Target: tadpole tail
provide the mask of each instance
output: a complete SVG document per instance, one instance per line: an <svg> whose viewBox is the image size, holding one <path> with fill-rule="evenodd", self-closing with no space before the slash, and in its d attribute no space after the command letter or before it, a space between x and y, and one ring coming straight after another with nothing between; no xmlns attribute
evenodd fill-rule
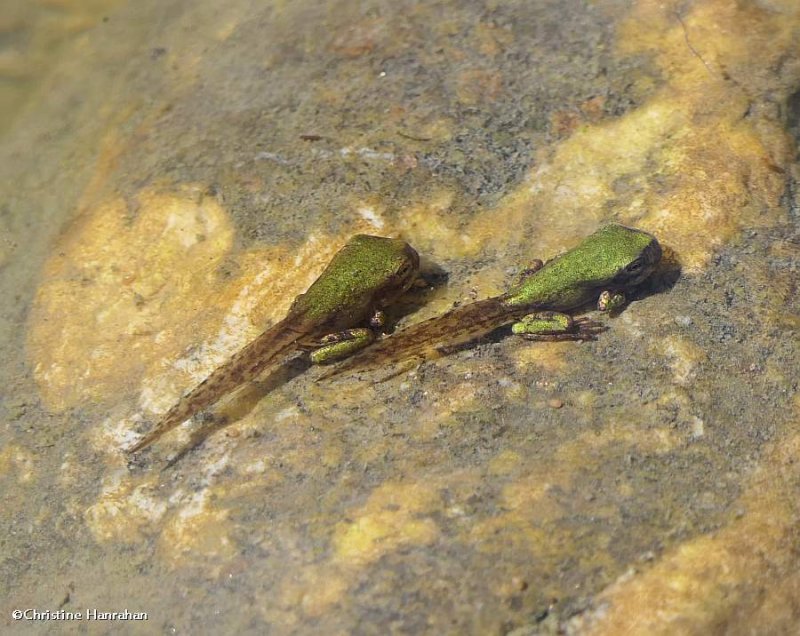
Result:
<svg viewBox="0 0 800 636"><path fill-rule="evenodd" d="M494 297L454 308L445 314L424 321L387 337L350 358L319 378L321 380L352 371L368 371L398 363L416 357L427 358L466 343L493 330L513 318L512 313L507 305L503 303L503 297Z"/></svg>
<svg viewBox="0 0 800 636"><path fill-rule="evenodd" d="M167 411L152 430L126 451L133 453L145 448L189 418L212 405L239 386L256 378L273 360L294 348L296 342L305 335L304 331L288 328L286 319L268 329L238 352L226 363L219 367L187 394L183 395L174 406Z"/></svg>

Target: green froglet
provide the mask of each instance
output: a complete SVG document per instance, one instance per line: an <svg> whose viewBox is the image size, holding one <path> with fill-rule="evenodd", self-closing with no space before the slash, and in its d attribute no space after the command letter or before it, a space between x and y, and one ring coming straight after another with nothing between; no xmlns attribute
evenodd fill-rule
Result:
<svg viewBox="0 0 800 636"><path fill-rule="evenodd" d="M394 301L411 286L418 272L419 260L417 252L403 240L364 235L356 235L336 253L326 268L306 292L295 299L286 317L261 334L179 400L144 437L127 451L134 452L144 449L164 434L195 414L207 408L232 391L261 374L271 363L296 350L313 350L310 355L313 363L326 363L338 360L367 345L376 338L374 329L383 326L384 318L381 309ZM353 328L368 321L371 328Z"/></svg>
<svg viewBox="0 0 800 636"><path fill-rule="evenodd" d="M602 328L599 324L585 318L574 319L565 312L573 311L597 299L600 311L614 311L624 304L624 291L640 283L651 274L661 258L662 250L656 238L649 233L617 224L610 224L595 232L574 248L544 264L539 261L532 269L526 271L521 280L502 295L457 307L442 315L427 320L396 333L348 360L319 378L324 379L352 370L373 370L414 358L423 358L446 353L505 324L513 323L512 332L532 340L592 340Z"/></svg>

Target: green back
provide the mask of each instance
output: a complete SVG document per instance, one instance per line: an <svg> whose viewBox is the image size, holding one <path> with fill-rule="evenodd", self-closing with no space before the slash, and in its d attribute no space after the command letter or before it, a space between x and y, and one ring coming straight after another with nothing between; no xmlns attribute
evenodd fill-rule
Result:
<svg viewBox="0 0 800 636"><path fill-rule="evenodd" d="M591 301L602 289L623 289L638 284L650 274L660 259L661 249L655 237L643 231L612 223L595 232L574 248L549 262L539 271L509 290L506 303L513 305L540 306L555 310L565 310L572 309Z"/></svg>
<svg viewBox="0 0 800 636"><path fill-rule="evenodd" d="M350 327L362 320L376 307L383 306L405 291L411 283L418 267L418 257L415 251L403 240L365 235L356 235L336 254L323 272L305 293L297 297L289 314L329 326Z"/></svg>

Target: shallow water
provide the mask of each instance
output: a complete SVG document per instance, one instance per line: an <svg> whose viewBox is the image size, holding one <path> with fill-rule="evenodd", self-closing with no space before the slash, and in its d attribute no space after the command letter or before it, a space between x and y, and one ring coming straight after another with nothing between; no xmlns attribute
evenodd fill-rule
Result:
<svg viewBox="0 0 800 636"><path fill-rule="evenodd" d="M77 2L12 3L0 27L0 329L3 625L8 629L154 632L395 633L777 633L798 620L796 546L798 312L797 111L797 9L789 2L730 3L710 0L668 8L648 2L425 3ZM362 375L328 383L296 359L212 411L214 419L187 424L135 459L121 452L181 394L284 313L351 234L402 236L420 251L430 281L393 314L400 328L501 290L536 257L551 258L609 220L654 231L667 250L667 263L595 343L527 343L502 333L383 382ZM148 621L14 621L11 611L24 608L147 612Z"/></svg>

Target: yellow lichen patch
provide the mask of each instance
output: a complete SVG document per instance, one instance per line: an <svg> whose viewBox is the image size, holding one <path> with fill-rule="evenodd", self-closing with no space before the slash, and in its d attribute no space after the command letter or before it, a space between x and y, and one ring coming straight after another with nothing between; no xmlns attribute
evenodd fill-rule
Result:
<svg viewBox="0 0 800 636"><path fill-rule="evenodd" d="M434 521L424 515L433 511L439 504L439 494L429 487L419 484L407 484L389 483L377 488L363 507L351 513L351 520L337 523L332 541L335 552L335 559L341 564L352 564L362 566L375 561L385 554L405 545L426 545L435 540L438 534L438 529Z"/></svg>
<svg viewBox="0 0 800 636"><path fill-rule="evenodd" d="M551 473L547 476L539 474L534 479L529 473L524 480L517 480L504 487L502 497L503 509L511 512L513 516L530 512L535 517L537 524L545 523L559 518L564 515L564 511L558 503L548 496L554 485L567 485L570 478L568 469L556 467L557 472ZM510 517L503 520L493 519L488 524L493 527L502 526L505 522L510 520ZM507 513L500 517L509 517Z"/></svg>
<svg viewBox="0 0 800 636"><path fill-rule="evenodd" d="M664 391L657 400L659 408L675 412L677 421L678 421L689 427L691 438L694 439L701 437L705 434L705 422L700 418L693 414L693 399L682 386L676 384L671 388Z"/></svg>
<svg viewBox="0 0 800 636"><path fill-rule="evenodd" d="M744 226L770 224L777 221L784 184L783 169L792 157L790 142L778 122L756 108L749 118L742 117L755 100L763 99L767 91L781 88L768 72L794 47L792 20L765 7L717 0L695 3L683 16L674 5L638 1L628 21L620 29L619 51L626 53L654 53L656 63L667 73L668 84L652 100L671 105L684 111L691 126L662 145L665 170L660 172L672 185L659 191L650 190L643 203L647 225L680 247L685 266L692 268L706 264L710 252Z"/></svg>
<svg viewBox="0 0 800 636"><path fill-rule="evenodd" d="M9 444L0 449L0 477L12 477L17 484L22 484L32 481L36 474L34 471L34 459L30 451L20 446L13 444Z"/></svg>
<svg viewBox="0 0 800 636"><path fill-rule="evenodd" d="M481 22L476 25L472 35L474 44L481 54L488 57L494 57L500 53L515 40L513 29L507 28L501 28L490 22Z"/></svg>
<svg viewBox="0 0 800 636"><path fill-rule="evenodd" d="M278 616L282 622L291 623L297 620L297 610L309 616L320 616L341 600L357 580L365 567L399 549L416 545L430 545L439 535L438 525L427 516L441 507L441 501L437 490L431 484L407 483L385 483L374 490L364 505L348 513L345 520L336 524L331 540L333 553L327 561L305 567L284 579L279 596L282 609Z"/></svg>
<svg viewBox="0 0 800 636"><path fill-rule="evenodd" d="M500 384L505 400L509 402L514 401L523 401L528 395L528 389L524 384L506 379L501 379Z"/></svg>
<svg viewBox="0 0 800 636"><path fill-rule="evenodd" d="M284 480L284 474L271 466L254 452L243 452L235 468L238 479L222 481L219 476L228 467L230 449L223 444L209 443L207 451L210 455L195 478L190 493L181 488L165 490L160 486L157 475L150 473L136 477L122 467L108 475L97 501L84 512L84 520L96 541L135 544L154 534L158 536L158 556L176 568L191 564L203 564L215 569L217 565L235 554L237 548L230 537L232 526L228 521L228 511L214 502L251 496L255 489L264 490Z"/></svg>
<svg viewBox="0 0 800 636"><path fill-rule="evenodd" d="M331 568L327 564L311 565L286 577L277 595L271 592L260 601L259 606L267 620L273 625L294 626L305 616L315 618L322 616L343 599L352 584L350 577L352 573Z"/></svg>
<svg viewBox="0 0 800 636"><path fill-rule="evenodd" d="M435 262L440 259L454 259L475 256L485 248L487 235L497 233L497 215L489 215L491 220L480 214L473 223L466 227L461 227L454 221L458 218L453 209L456 205L454 192L450 190L440 190L422 199L411 203L403 210L399 225L403 235L417 250L423 258L423 264L428 260ZM506 283L503 272L495 268L487 267L473 275L468 283L464 282L459 286L448 286L421 308L415 318L421 320L448 310L454 301L469 302L475 299L468 296L470 286L482 297L490 296L501 293ZM482 220L487 223L487 232L477 226Z"/></svg>
<svg viewBox="0 0 800 636"><path fill-rule="evenodd" d="M749 281L748 287L752 296L752 303L758 307L758 319L763 320L766 325L780 329L795 330L800 329L800 311L793 310L793 301L798 291L798 281L796 276L786 275L776 275L776 270L760 260L754 263L752 259L739 264L736 271ZM777 241L770 246L771 253L778 259L789 262L796 257L800 247L790 238Z"/></svg>
<svg viewBox="0 0 800 636"><path fill-rule="evenodd" d="M614 184L619 179L633 175L640 179L650 156L669 135L686 126L685 115L669 103L648 104L618 120L579 128L566 140L541 157L522 186L501 201L491 218L483 216L477 218L468 232L476 238L483 237L486 244L506 250L509 242L515 242L532 257L549 258L573 246L608 217L603 206L614 197ZM499 219L505 226L517 228L512 234L495 232ZM635 222L635 218L622 217L622 221Z"/></svg>
<svg viewBox="0 0 800 636"><path fill-rule="evenodd" d="M0 218L0 270L9 261L12 255L17 249L18 245L8 237L14 236L9 225L9 221L4 218Z"/></svg>
<svg viewBox="0 0 800 636"><path fill-rule="evenodd" d="M207 488L188 497L179 509L167 519L159 539L158 549L162 558L176 566L182 565L188 562L222 561L232 558L236 553L236 547L229 537L231 529L227 510L210 506L211 494Z"/></svg>
<svg viewBox="0 0 800 636"><path fill-rule="evenodd" d="M75 458L74 453L68 452L64 456L63 460L59 468L58 481L61 487L66 489L73 488L80 483L80 480L85 477L86 466Z"/></svg>
<svg viewBox="0 0 800 636"><path fill-rule="evenodd" d="M503 475L513 472L519 465L522 458L517 452L509 450L502 451L489 462L489 472L494 475Z"/></svg>
<svg viewBox="0 0 800 636"><path fill-rule="evenodd" d="M608 460L608 448L622 447L648 453L661 454L671 451L681 441L678 435L669 429L642 430L634 418L621 416L617 419L607 421L601 429L584 433L562 446L552 455L541 461L517 467L514 471L514 477L502 488L502 513L473 525L468 539L482 550L488 552L505 550L509 543L535 554L540 558L552 558L551 565L575 552L580 533L577 529L575 535L559 525L558 540L554 540L553 526L570 515L557 498L572 489L577 467L583 470L596 470ZM613 518L618 514L615 507L592 505L592 515ZM607 538L598 534L592 541L603 543ZM641 420L646 422L649 416L642 413ZM610 558L605 554L601 560Z"/></svg>
<svg viewBox="0 0 800 636"><path fill-rule="evenodd" d="M31 315L28 349L42 397L48 407L57 411L85 400L102 400L119 393L156 358L175 354L188 344L192 332L177 324L180 316L201 316L205 299L196 295L196 289L208 287L215 277L214 267L231 246L232 232L226 216L214 200L144 193L139 198L140 209L134 215L122 199L113 199L84 214L65 235L44 268Z"/></svg>
<svg viewBox="0 0 800 636"><path fill-rule="evenodd" d="M790 140L768 109L752 108L771 91L785 89L768 70L780 67L780 60L793 53L792 23L785 14L798 9L783 7L784 14L754 5L718 0L693 3L686 8L647 0L636 4L630 18L619 28L618 48L621 55L650 54L663 72L665 82L639 107L621 118L578 127L567 140L542 152L527 180L488 213L479 215L466 231L477 246L503 249L516 242L533 257L559 253L610 217L608 207L613 206L613 219L654 231L664 243L679 246L681 263L688 272L705 266L713 251L730 239L743 227L774 224L780 218L784 173L793 156ZM499 222L516 230L512 233L495 231Z"/></svg>
<svg viewBox="0 0 800 636"><path fill-rule="evenodd" d="M157 497L156 479L152 478L137 485L129 479L126 471L121 469L106 477L97 502L84 511L84 519L95 540L102 542L112 541L130 544L139 543L148 533L148 529L160 520L166 511L166 503Z"/></svg>
<svg viewBox="0 0 800 636"><path fill-rule="evenodd" d="M456 91L459 101L465 104L487 103L495 101L503 94L503 78L498 72L478 69L469 69L458 74L456 84Z"/></svg>
<svg viewBox="0 0 800 636"><path fill-rule="evenodd" d="M448 190L440 190L431 194L422 201L410 205L403 210L399 225L404 236L408 237L409 242L424 256L435 258L444 248L448 256L456 257L475 253L481 248L483 237L477 236L463 228L459 228L453 211L455 192Z"/></svg>
<svg viewBox="0 0 800 636"><path fill-rule="evenodd" d="M796 628L796 617L791 615L792 602L774 604L771 599L796 599L797 583L794 548L797 541L796 521L800 508L797 503L796 492L800 471L796 458L800 452L800 436L795 435L776 444L752 478L746 491L733 508L737 513L722 531L685 543L666 555L651 569L641 574L626 576L599 595L594 603L598 610L576 619L573 627L587 634L642 634L709 633L718 631L728 621L735 620L739 632L787 633L787 627Z"/></svg>
<svg viewBox="0 0 800 636"><path fill-rule="evenodd" d="M585 390L577 393L572 396L572 400L575 404L588 412L593 409L597 400L597 396L595 392L591 390Z"/></svg>
<svg viewBox="0 0 800 636"><path fill-rule="evenodd" d="M640 405L628 412L621 411L614 417L609 419L601 429L581 434L573 441L561 448L558 453L558 460L569 466L588 466L594 461L605 461L596 450L605 447L624 445L643 453L661 454L668 453L682 443L680 435L669 427L653 428L642 428L638 422L654 421L653 412L657 407L649 405Z"/></svg>
<svg viewBox="0 0 800 636"><path fill-rule="evenodd" d="M461 382L448 388L445 394L436 396L421 405L417 413L420 423L420 427L417 432L421 439L434 439L441 426L451 426L455 424L454 416L460 413L467 413L478 408L478 396L474 382Z"/></svg>
<svg viewBox="0 0 800 636"><path fill-rule="evenodd" d="M669 365L672 370L674 383L683 386L691 384L697 374L699 366L706 360L706 354L700 347L688 340L677 335L671 335L654 342L654 347L659 355L670 360Z"/></svg>
<svg viewBox="0 0 800 636"><path fill-rule="evenodd" d="M298 595L298 605L304 614L311 617L317 617L329 610L331 606L340 601L349 588L350 584L346 577L339 574L333 574L327 570L310 568L302 586L295 588Z"/></svg>
<svg viewBox="0 0 800 636"><path fill-rule="evenodd" d="M531 347L529 342L516 347L511 351L517 368L524 369L534 366L542 368L545 372L557 374L567 369L568 363L565 359L563 353L574 347L574 343L563 343L554 342L550 343L534 343Z"/></svg>

